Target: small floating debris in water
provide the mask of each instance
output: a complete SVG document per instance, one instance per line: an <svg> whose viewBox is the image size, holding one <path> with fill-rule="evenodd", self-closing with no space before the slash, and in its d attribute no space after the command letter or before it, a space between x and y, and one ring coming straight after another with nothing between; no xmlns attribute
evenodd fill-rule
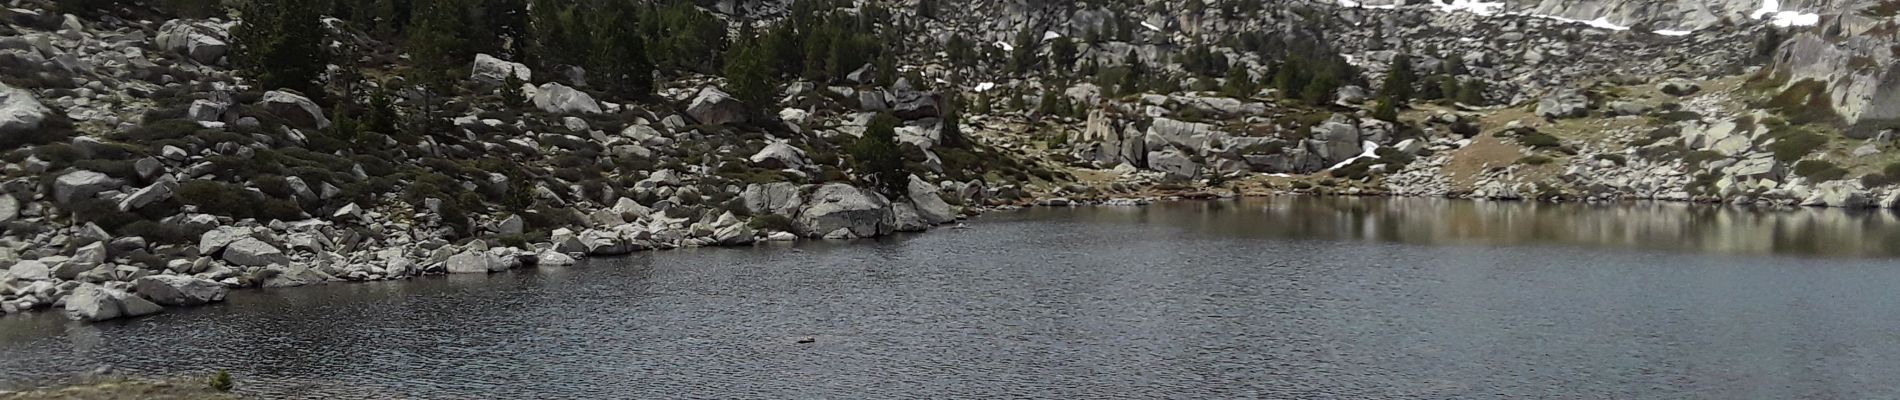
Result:
<svg viewBox="0 0 1900 400"><path fill-rule="evenodd" d="M802 337L797 339L797 343L804 344L814 343L816 339L810 336L805 336L807 337Z"/></svg>

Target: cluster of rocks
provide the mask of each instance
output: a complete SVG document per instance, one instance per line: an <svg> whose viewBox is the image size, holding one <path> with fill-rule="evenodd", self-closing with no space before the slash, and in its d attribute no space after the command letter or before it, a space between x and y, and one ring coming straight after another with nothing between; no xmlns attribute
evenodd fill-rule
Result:
<svg viewBox="0 0 1900 400"><path fill-rule="evenodd" d="M944 178L942 96L904 81L882 88L863 81L847 86L789 85L776 127L759 128L757 105L743 104L707 80L689 79L661 90L660 96L682 104L677 111L598 100L587 89L578 68L564 72L570 79L534 84L535 70L485 53L472 60L468 82L477 87L519 91L532 107L505 119L479 106L449 120L464 135L458 142L429 137L414 145L384 139L384 145L401 156L447 158L481 151L520 154L515 163L548 175L524 182L499 173L449 177L484 194L527 191L532 201L552 205L553 215L492 214L457 216L448 211L458 199L429 198L415 205L396 192L352 195L339 183L288 174L279 181L296 218L233 218L221 211L180 204L180 191L201 180L241 188L243 195L271 190L219 166L232 159L260 163L259 154L301 148L339 122L313 99L292 91L250 87L223 68L233 21L180 19L159 23L84 19L17 7L0 11L21 35L0 37L0 62L30 67L3 71L4 76L42 78L43 86L0 86L0 137L28 133L71 121L77 134L59 143L83 150L116 146L116 134L147 128L173 111L159 109L183 97L175 118L206 136L168 142L126 162L132 173L90 165L55 163L22 149L26 161L6 164L0 186L0 307L6 313L62 308L75 319L94 321L151 314L165 308L220 302L229 289L286 287L335 282L398 280L433 274L495 272L534 266L569 265L584 257L699 246L743 246L804 238L851 239L921 231L1032 196L1023 186ZM899 145L924 168L885 192L854 186L850 166L833 155L814 155L860 136L878 112L897 116ZM608 190L587 189L591 183L562 178L552 159L581 150L646 162L642 168L612 166ZM103 227L73 214L73 208L98 203L152 220L172 234L188 231L191 243L167 242ZM333 172L346 179L375 179L363 163L348 161ZM735 184L734 169L783 181ZM332 33L351 41L369 40L332 22ZM452 233L458 217L465 219L476 237ZM417 93L402 92L396 102L416 101ZM812 104L806 98L851 100ZM546 227L545 220L578 222Z"/></svg>

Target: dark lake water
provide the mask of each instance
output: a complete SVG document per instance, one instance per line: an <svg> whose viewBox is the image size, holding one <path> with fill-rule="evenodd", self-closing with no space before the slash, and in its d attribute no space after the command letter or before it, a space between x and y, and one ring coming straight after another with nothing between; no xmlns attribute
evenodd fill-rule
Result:
<svg viewBox="0 0 1900 400"><path fill-rule="evenodd" d="M1677 399L1900 398L1900 261L1900 220L1885 212L1822 210L1764 211L1643 203L1608 206L1545 205L1416 199L1271 198L1240 201L1171 203L1144 208L1039 209L993 213L957 229L865 242L672 251L589 261L574 267L396 282L237 292L224 304L120 322L78 325L51 312L0 319L0 388L55 383L105 364L130 375L192 375L228 367L244 393L272 398L1560 398Z"/></svg>

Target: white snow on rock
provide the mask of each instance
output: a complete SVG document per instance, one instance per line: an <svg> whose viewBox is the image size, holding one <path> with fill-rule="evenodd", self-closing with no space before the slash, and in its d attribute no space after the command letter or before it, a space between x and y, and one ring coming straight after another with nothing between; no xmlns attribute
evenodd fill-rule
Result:
<svg viewBox="0 0 1900 400"><path fill-rule="evenodd" d="M1758 19L1769 18L1772 24L1779 27L1802 26L1812 26L1819 23L1820 15L1813 13L1804 13L1796 11L1781 10L1780 0L1763 0L1762 7L1751 14L1751 18Z"/></svg>
<svg viewBox="0 0 1900 400"><path fill-rule="evenodd" d="M1377 158L1376 151L1379 147L1377 143L1370 141L1362 141L1363 152L1359 155L1346 159L1326 169L1329 170L1337 169L1346 166L1359 159L1364 158Z"/></svg>

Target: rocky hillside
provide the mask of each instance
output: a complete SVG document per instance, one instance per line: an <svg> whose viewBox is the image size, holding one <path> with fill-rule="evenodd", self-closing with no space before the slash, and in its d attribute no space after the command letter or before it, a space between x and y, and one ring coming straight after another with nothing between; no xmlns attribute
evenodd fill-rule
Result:
<svg viewBox="0 0 1900 400"><path fill-rule="evenodd" d="M102 320L218 301L232 288L291 286L571 264L578 257L693 246L744 246L767 241L868 238L947 224L988 208L1085 202L1138 203L1154 197L1284 193L1433 196L1572 201L1639 199L1856 207L1896 205L1900 175L1886 122L1900 114L1890 81L1895 8L1887 2L1792 1L1772 4L1646 0L1470 2L1152 1L747 1L630 3L487 0L420 0L399 10L376 1L23 1L0 13L0 283L0 311L58 308L77 319Z"/></svg>

